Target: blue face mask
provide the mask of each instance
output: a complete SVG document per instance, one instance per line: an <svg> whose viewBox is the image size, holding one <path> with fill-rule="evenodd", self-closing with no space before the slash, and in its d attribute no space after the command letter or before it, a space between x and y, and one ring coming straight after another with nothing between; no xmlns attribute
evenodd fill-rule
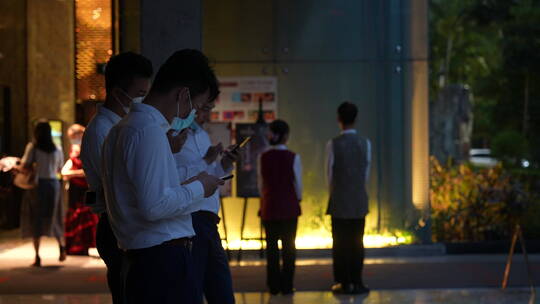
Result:
<svg viewBox="0 0 540 304"><path fill-rule="evenodd" d="M179 117L179 103L177 103L177 114L176 116L171 123L171 127L174 131L172 135L174 136L178 135L181 131L189 127L193 124L196 117L196 109L193 108L189 91L188 89L188 98L190 105L191 111L187 117L183 119Z"/></svg>
<svg viewBox="0 0 540 304"><path fill-rule="evenodd" d="M194 122L190 125L190 129L191 129L195 132L197 132L201 130L202 128L196 121L192 121Z"/></svg>

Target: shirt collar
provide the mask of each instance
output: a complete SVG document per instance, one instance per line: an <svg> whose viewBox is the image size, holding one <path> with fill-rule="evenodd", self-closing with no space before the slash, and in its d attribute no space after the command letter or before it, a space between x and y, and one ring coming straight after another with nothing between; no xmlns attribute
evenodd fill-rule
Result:
<svg viewBox="0 0 540 304"><path fill-rule="evenodd" d="M121 117L112 111L107 108L103 105L99 105L97 111L99 115L103 115L104 116L114 124L117 124L121 119Z"/></svg>
<svg viewBox="0 0 540 304"><path fill-rule="evenodd" d="M355 134L357 133L356 129L346 129L348 130L344 130L340 133L343 134Z"/></svg>
<svg viewBox="0 0 540 304"><path fill-rule="evenodd" d="M160 111L158 110L154 107L150 105L143 103L134 103L136 104L132 104L131 112L137 112L146 113L150 115L154 121L156 123L164 129L164 131L168 131L170 128L170 124Z"/></svg>
<svg viewBox="0 0 540 304"><path fill-rule="evenodd" d="M286 150L288 149L286 145L282 144L277 145L271 147L274 149L279 150Z"/></svg>

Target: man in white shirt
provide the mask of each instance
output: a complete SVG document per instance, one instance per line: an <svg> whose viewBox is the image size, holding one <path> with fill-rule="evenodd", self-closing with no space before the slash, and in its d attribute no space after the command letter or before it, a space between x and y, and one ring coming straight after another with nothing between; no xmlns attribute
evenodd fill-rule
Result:
<svg viewBox="0 0 540 304"><path fill-rule="evenodd" d="M153 71L151 62L143 56L130 52L125 52L112 57L107 64L105 73L106 91L106 99L103 105L99 106L96 114L89 123L83 136L80 155L83 165L84 172L89 185L89 190L87 204L91 207L93 212L100 216L96 234L96 246L101 257L107 266L107 278L114 304L123 303L123 279L121 275L122 265L122 252L118 247L116 238L110 226L106 211L105 200L101 178L101 153L103 143L111 128L119 122L127 113L131 104L140 100L148 92Z"/></svg>
<svg viewBox="0 0 540 304"><path fill-rule="evenodd" d="M338 108L338 122L342 131L340 135L329 141L327 145L327 173L329 189L329 200L327 214L331 215L333 244L333 264L335 284L332 288L333 293L359 294L368 293L369 289L363 284L362 276L364 257L363 239L365 224L365 217L368 212L368 196L366 186L369 175L371 156L371 145L369 139L358 136L354 128L358 111L357 106L349 102L344 102Z"/></svg>
<svg viewBox="0 0 540 304"><path fill-rule="evenodd" d="M223 182L218 178L203 172L181 184L176 168L173 154L179 151L186 139L186 129L195 117L194 109L217 94L217 83L213 70L209 67L208 60L200 51L186 49L175 53L162 65L155 78L150 91L142 103L133 105L128 115L112 128L104 144L102 157L103 165L102 176L107 205L107 212L120 247L124 250L127 263L125 271L125 294L127 303L198 303L191 250L191 238L195 235L191 220L191 213L199 209L203 198L211 196Z"/></svg>
<svg viewBox="0 0 540 304"><path fill-rule="evenodd" d="M204 294L208 304L227 304L235 302L231 275L227 256L221 244L221 238L218 231L220 202L219 190L210 197L203 200L199 211L192 213L192 220L196 235L193 240L193 256L196 272L196 280L200 294L199 299L202 304ZM225 176L233 170L233 162L238 158L238 151L226 151L221 161L216 161L223 150L221 143L215 146L211 146L210 136L203 128L205 123L209 122L210 114L215 105L216 95L197 110L197 118L188 131L188 137L181 151L174 155L180 179L184 180L203 171L215 176Z"/></svg>

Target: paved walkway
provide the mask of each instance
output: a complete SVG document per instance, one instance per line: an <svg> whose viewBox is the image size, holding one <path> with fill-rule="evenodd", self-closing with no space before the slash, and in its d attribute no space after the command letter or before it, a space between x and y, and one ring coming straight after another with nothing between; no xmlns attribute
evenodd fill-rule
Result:
<svg viewBox="0 0 540 304"><path fill-rule="evenodd" d="M498 288L504 271L505 255L500 255L446 256L391 258L367 258L364 274L366 283L374 290L433 289L457 289ZM65 263L58 262L58 248L54 241L48 240L43 243L42 254L43 268L34 268L28 267L33 261L33 250L30 243L25 243L14 248L0 252L0 295L34 294L96 294L107 293L105 266L98 257L69 257ZM298 259L295 286L298 291L326 291L332 283L332 272L331 261L328 257L318 259ZM235 262L231 263L234 285L236 292L247 292L252 296L251 292L265 292L265 262L258 260L250 260L239 264ZM511 274L510 287L527 287L526 269L521 256L516 256ZM540 284L540 255L532 255L531 260L533 265L534 281ZM309 293L310 296L321 295Z"/></svg>
<svg viewBox="0 0 540 304"><path fill-rule="evenodd" d="M298 292L292 296L271 296L267 293L236 293L237 304L362 304L385 304L394 303L437 304L441 303L452 304L484 304L515 304L540 303L540 301L533 298L528 289L511 289L504 292L496 289L445 289L441 290L381 290L373 291L367 296L341 296L337 297L328 292ZM113 303L107 294L83 294L49 295L0 295L0 304L54 304L108 304Z"/></svg>

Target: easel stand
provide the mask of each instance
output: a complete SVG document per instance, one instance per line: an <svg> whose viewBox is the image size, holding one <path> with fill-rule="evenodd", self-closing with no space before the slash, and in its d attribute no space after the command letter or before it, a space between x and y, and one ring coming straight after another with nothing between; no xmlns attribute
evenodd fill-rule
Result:
<svg viewBox="0 0 540 304"><path fill-rule="evenodd" d="M263 236L263 231L262 220L260 220L260 234L259 238L245 238L244 236L245 224L246 219L248 202L248 198L244 198L244 202L243 207L241 224L240 231L240 245L237 258L238 262L240 262L242 258L242 244L244 240L257 240L261 242L260 256L261 260L264 256L264 245L263 241L265 240Z"/></svg>
<svg viewBox="0 0 540 304"><path fill-rule="evenodd" d="M529 262L528 255L526 250L526 246L522 231L520 224L516 224L512 238L510 250L507 260L506 266L503 279L502 286L502 290L506 289L508 282L509 277L512 264L512 258L514 253L517 240L519 238L521 245L522 251L527 269L528 278L530 289L531 289L532 299L534 299L536 295L533 279L531 267Z"/></svg>
<svg viewBox="0 0 540 304"><path fill-rule="evenodd" d="M231 256L229 246L228 236L228 232L226 224L226 220L224 207L222 198L220 196L221 214L221 220L223 224L224 235L225 236L220 239L225 241L227 248L226 246L226 251L228 259L229 260L231 260Z"/></svg>

